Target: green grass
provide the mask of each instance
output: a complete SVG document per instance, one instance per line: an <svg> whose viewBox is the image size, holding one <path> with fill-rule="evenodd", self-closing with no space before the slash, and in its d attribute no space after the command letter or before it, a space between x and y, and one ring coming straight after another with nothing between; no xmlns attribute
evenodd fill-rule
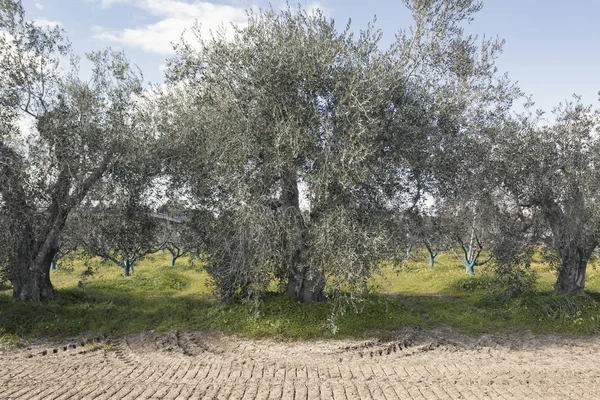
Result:
<svg viewBox="0 0 600 400"><path fill-rule="evenodd" d="M46 304L16 302L10 296L10 290L0 291L0 343L10 343L22 338L53 338L102 334L123 334L146 330L216 330L253 337L270 337L284 339L299 339L383 335L406 326L427 328L447 326L464 333L490 332L495 333L516 329L527 329L539 333L552 332L577 335L600 333L600 273L593 264L589 267L587 285L589 297L556 297L550 295L556 275L549 267L539 263L532 265L539 277L537 291L533 296L498 303L485 296L487 286L493 278L479 270L474 278L467 277L463 268L450 253L439 255L434 268L429 268L424 254L415 254L408 264L395 269L387 264L373 280L376 292L335 318L336 331L331 329L333 304L304 305L291 298L271 293L266 295L259 306L237 303L220 304L212 298L207 275L198 263L186 258L179 259L176 267L169 267L169 255L157 253L140 262L131 277L125 279L120 268L108 262L103 264L97 259L90 260L86 266L81 259L75 259L52 272L51 278L57 290L57 300ZM91 276L81 277L88 266L94 272Z"/></svg>

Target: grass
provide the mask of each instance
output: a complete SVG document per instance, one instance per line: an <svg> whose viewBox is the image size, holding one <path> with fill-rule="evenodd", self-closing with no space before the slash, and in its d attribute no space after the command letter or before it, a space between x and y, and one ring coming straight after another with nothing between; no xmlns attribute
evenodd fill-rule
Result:
<svg viewBox="0 0 600 400"><path fill-rule="evenodd" d="M486 289L492 278L479 270L474 278L467 277L464 270L451 254L441 254L434 268L428 267L425 255L416 253L408 264L396 269L388 265L372 280L376 291L354 307L347 307L344 314L337 317L332 331L332 304L300 304L292 298L269 293L258 307L239 303L220 304L212 298L207 275L198 263L186 258L179 259L175 267L169 267L170 256L157 253L141 261L130 278L124 278L120 267L93 259L86 264L80 259L74 259L52 272L51 278L57 290L57 300L46 304L33 303L23 304L12 300L9 290L0 291L0 343L11 343L21 339L70 337L79 335L122 334L146 330L216 330L253 337L269 337L283 339L301 339L382 335L406 326L427 328L446 325L464 333L490 332L494 333L517 329L527 329L539 333L553 332L576 335L600 333L600 273L594 264L589 267L587 282L588 296L574 297L558 297L550 295L556 274L549 267L537 262L533 266L539 277L536 293L526 298L520 298L498 303L486 297ZM81 277L88 268L95 272L90 276Z"/></svg>

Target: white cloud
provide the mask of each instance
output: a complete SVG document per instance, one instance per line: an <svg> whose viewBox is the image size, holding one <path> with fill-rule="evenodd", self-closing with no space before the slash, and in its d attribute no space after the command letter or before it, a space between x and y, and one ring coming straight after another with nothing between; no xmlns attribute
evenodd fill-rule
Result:
<svg viewBox="0 0 600 400"><path fill-rule="evenodd" d="M58 21L43 19L44 18L39 18L37 19L33 19L32 22L36 25L42 27L48 27L53 28L56 26L60 26L63 24L62 23Z"/></svg>
<svg viewBox="0 0 600 400"><path fill-rule="evenodd" d="M133 1L129 0L100 0L101 6L101 7L105 9L108 8L114 4L125 3L130 3ZM97 2L97 0L84 0L87 2Z"/></svg>
<svg viewBox="0 0 600 400"><path fill-rule="evenodd" d="M38 2L34 3L35 7L39 10L41 10L45 7L40 3L36 3Z"/></svg>
<svg viewBox="0 0 600 400"><path fill-rule="evenodd" d="M192 27L196 20L200 23L202 35L208 35L210 31L216 32L222 26L228 27L230 23L242 25L246 22L246 14L244 8L201 1L186 2L181 0L101 0L101 7L106 8L118 3L132 4L158 20L155 22L134 28L128 28L121 30L96 30L95 38L118 43L132 47L136 47L148 52L166 55L173 53L172 43L179 41L183 31Z"/></svg>

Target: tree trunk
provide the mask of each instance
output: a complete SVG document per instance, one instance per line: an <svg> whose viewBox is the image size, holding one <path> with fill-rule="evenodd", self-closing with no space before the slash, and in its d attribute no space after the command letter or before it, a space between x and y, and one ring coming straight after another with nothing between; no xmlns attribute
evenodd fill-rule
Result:
<svg viewBox="0 0 600 400"><path fill-rule="evenodd" d="M79 205L93 185L102 177L113 158L106 156L98 168L92 170L75 191L73 184L74 176L68 162L62 163L66 160L59 156L59 172L56 180L48 192L52 201L47 210L47 219L34 230L32 222L38 218L32 218L36 212L28 203L28 195L24 189L21 172L23 168L20 157L0 140L0 192L2 199L18 228L16 234L20 235L17 240L11 257L9 279L13 286L13 297L25 301L47 301L55 298L55 293L50 280L50 272L51 264L58 251L59 240L69 214L74 207Z"/></svg>
<svg viewBox="0 0 600 400"><path fill-rule="evenodd" d="M429 267L433 268L435 263L435 259L437 255L437 253L435 253L429 252Z"/></svg>
<svg viewBox="0 0 600 400"><path fill-rule="evenodd" d="M572 244L563 248L559 252L561 259L561 266L559 267L558 276L555 286L554 293L562 295L584 294L586 270L588 260L595 246L586 249L585 246Z"/></svg>
<svg viewBox="0 0 600 400"><path fill-rule="evenodd" d="M13 257L9 274L9 279L13 287L13 298L23 301L47 301L55 298L55 293L50 280L50 270L51 264L58 251L57 239L49 238L41 247L34 239L33 229L31 225L24 223L19 233L19 240L16 241L13 250Z"/></svg>
<svg viewBox="0 0 600 400"><path fill-rule="evenodd" d="M129 277L130 275L130 270L132 269L133 263L128 260L126 260L123 265L124 275L125 277Z"/></svg>
<svg viewBox="0 0 600 400"><path fill-rule="evenodd" d="M290 274L288 280L288 284L286 289L286 293L295 297L303 303L308 304L316 302L322 302L327 301L324 292L325 280L323 275L319 272L312 270L307 265L299 268L295 268Z"/></svg>
<svg viewBox="0 0 600 400"><path fill-rule="evenodd" d="M50 252L41 258L40 262L36 262L29 257L19 262L12 271L10 280L13 287L13 298L23 301L46 301L53 300L56 296L50 278L50 269L56 250Z"/></svg>
<svg viewBox="0 0 600 400"><path fill-rule="evenodd" d="M439 252L435 252L431 246L426 242L425 241L425 246L428 252L429 256L429 267L433 268L435 263L435 258L437 257L438 253Z"/></svg>
<svg viewBox="0 0 600 400"><path fill-rule="evenodd" d="M171 267L174 267L176 263L176 261L181 255L181 253L179 249L174 249L168 248L169 251L172 257L171 258L171 264L170 262Z"/></svg>
<svg viewBox="0 0 600 400"><path fill-rule="evenodd" d="M465 264L467 274L470 276L474 276L474 269L475 263L473 262L467 261Z"/></svg>
<svg viewBox="0 0 600 400"><path fill-rule="evenodd" d="M326 300L324 293L325 283L325 279L322 273L311 267L307 264L306 257L307 246L306 245L306 228L299 204L299 194L296 169L292 169L282 180L282 204L289 216L290 228L287 234L288 251L290 255L289 262L288 283L286 289L286 293L293 296L303 303L321 302Z"/></svg>
<svg viewBox="0 0 600 400"><path fill-rule="evenodd" d="M404 262L408 262L410 258L410 254L412 249L412 246L408 246L405 251L404 260Z"/></svg>

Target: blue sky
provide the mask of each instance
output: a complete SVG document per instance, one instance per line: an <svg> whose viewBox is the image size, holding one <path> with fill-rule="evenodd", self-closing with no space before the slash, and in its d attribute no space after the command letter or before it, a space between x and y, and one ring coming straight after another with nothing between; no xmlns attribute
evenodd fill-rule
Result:
<svg viewBox="0 0 600 400"><path fill-rule="evenodd" d="M475 21L466 27L470 33L505 38L506 44L497 64L500 72L507 72L512 80L517 82L524 92L532 95L537 107L548 111L559 102L569 99L573 93L581 94L585 103L597 103L600 86L600 0L577 0L570 2L555 0L486 0L482 11L475 16ZM243 22L245 18L244 9L253 6L268 7L268 1L254 0L205 1L193 0L22 0L29 18L42 23L59 23L67 32L76 53L81 54L109 46L125 50L129 58L141 68L147 81L154 83L162 83L165 60L172 55L170 41L176 41L183 29L190 26L197 17L205 29L217 28L221 22ZM320 7L343 28L348 18L352 19L354 29L363 28L376 14L378 26L384 33L384 44L389 44L398 30L411 24L410 16L401 1L372 0L368 1L321 0L317 3L309 0L301 0L300 4L307 7ZM272 1L275 8L281 4Z"/></svg>

